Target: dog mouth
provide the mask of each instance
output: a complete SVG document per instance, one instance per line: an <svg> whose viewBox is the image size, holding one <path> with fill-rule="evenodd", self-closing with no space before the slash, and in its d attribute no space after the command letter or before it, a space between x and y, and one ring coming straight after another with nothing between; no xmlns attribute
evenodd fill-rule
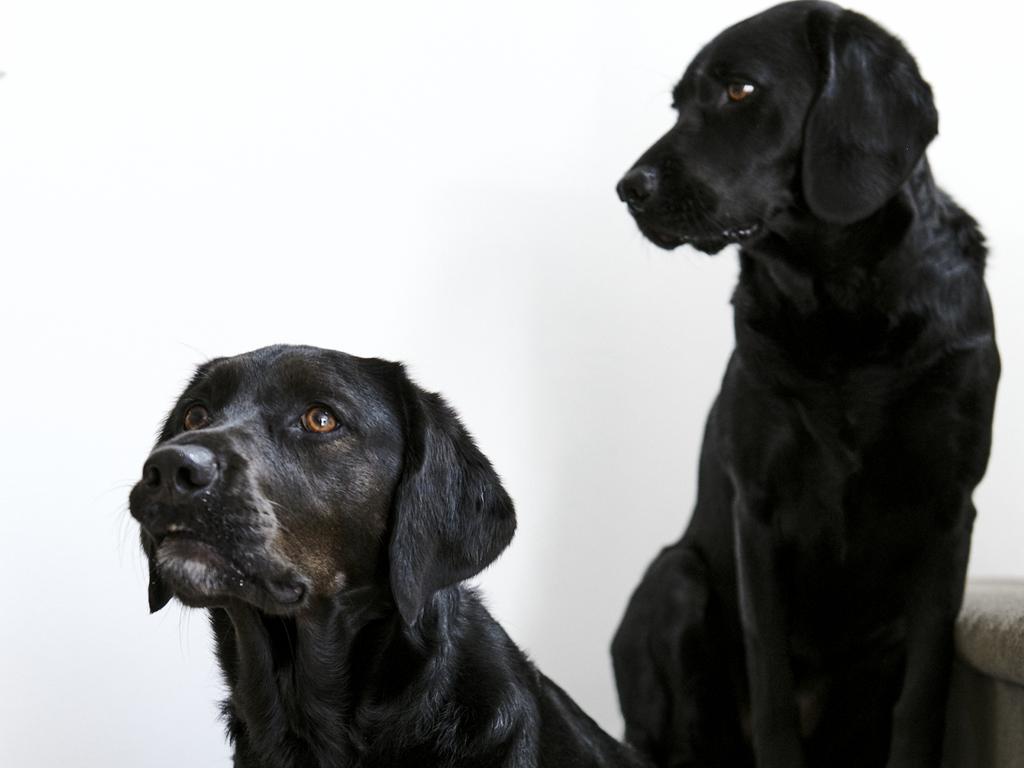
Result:
<svg viewBox="0 0 1024 768"><path fill-rule="evenodd" d="M739 226L735 226L709 233L687 233L658 228L637 219L637 224L645 238L662 249L671 250L683 245L689 245L707 254L715 254L730 244L743 244L756 238L764 232L764 225L759 221Z"/></svg>
<svg viewBox="0 0 1024 768"><path fill-rule="evenodd" d="M285 612L301 604L307 593L306 583L297 575L282 568L259 567L257 562L245 567L218 547L202 539L189 529L177 525L155 540L154 558L158 572L179 599L191 607L206 607L223 604L226 598L240 599L272 612ZM283 571L278 574L268 575L259 571Z"/></svg>

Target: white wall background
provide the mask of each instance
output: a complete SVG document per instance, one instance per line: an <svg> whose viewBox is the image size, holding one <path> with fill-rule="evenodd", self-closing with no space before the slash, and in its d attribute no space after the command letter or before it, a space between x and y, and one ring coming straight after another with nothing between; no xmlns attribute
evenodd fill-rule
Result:
<svg viewBox="0 0 1024 768"><path fill-rule="evenodd" d="M0 403L0 766L227 766L215 701L221 694L203 617L172 608L147 616L144 568L125 500L164 413L195 363L274 342L303 342L407 361L423 385L446 392L503 475L518 505L521 531L510 550L482 581L494 612L537 663L612 732L620 729L606 647L629 594L654 551L680 533L692 506L700 431L732 343L728 298L737 267L734 254L663 253L642 240L612 191L619 174L670 124L669 89L700 45L728 24L761 9L761 2L280 2L3 0L0 9L0 321L3 350ZM980 491L972 573L1024 575L1024 509L1019 478L1024 404L1024 261L1021 219L1019 41L1007 4L991 0L951 3L865 0L858 7L905 38L937 93L943 131L930 152L937 176L983 223L992 245L990 280L1005 363L992 464Z"/></svg>

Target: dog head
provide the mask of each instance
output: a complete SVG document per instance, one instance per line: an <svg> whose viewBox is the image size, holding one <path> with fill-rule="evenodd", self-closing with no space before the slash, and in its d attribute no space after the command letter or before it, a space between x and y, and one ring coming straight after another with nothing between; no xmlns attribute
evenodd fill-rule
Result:
<svg viewBox="0 0 1024 768"><path fill-rule="evenodd" d="M770 231L780 216L796 214L843 226L867 218L895 195L937 133L937 118L930 87L920 76L915 61L899 40L862 15L822 2L792 2L776 6L724 31L700 51L672 92L677 123L641 156L616 187L646 238L667 250L685 243L712 254L732 242L748 243Z"/></svg>
<svg viewBox="0 0 1024 768"><path fill-rule="evenodd" d="M415 386L398 364L309 347L277 346L201 365L173 408L130 496L130 512L140 522L142 542L150 566L150 609L156 612L173 596L192 607L223 605L238 599L273 614L295 613L316 600L366 586L385 586L404 619L411 625L436 591L476 574L493 561L510 542L516 525L513 507L495 472L444 400Z"/></svg>

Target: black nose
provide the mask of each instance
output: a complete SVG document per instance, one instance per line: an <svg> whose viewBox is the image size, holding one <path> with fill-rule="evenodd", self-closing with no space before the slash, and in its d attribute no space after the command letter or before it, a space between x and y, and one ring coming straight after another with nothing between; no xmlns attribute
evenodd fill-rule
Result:
<svg viewBox="0 0 1024 768"><path fill-rule="evenodd" d="M205 447L197 445L176 445L158 448L149 457L144 465L142 483L153 495L164 495L170 498L188 496L199 492L209 487L219 474L215 454Z"/></svg>
<svg viewBox="0 0 1024 768"><path fill-rule="evenodd" d="M635 211L643 211L643 205L655 194L658 184L657 170L649 166L638 166L629 170L618 183L616 188L619 198Z"/></svg>

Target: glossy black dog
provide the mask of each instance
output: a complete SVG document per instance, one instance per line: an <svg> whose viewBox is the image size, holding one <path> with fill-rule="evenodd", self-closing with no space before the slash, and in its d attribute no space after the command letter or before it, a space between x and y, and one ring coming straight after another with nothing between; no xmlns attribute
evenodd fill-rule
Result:
<svg viewBox="0 0 1024 768"><path fill-rule="evenodd" d="M666 249L686 243L710 253L738 241L742 271L733 297L736 345L704 435L696 509L681 540L658 555L632 598L612 648L628 739L667 766L741 766L756 762L759 768L840 767L934 768L940 761L953 624L960 605L973 521L972 492L986 468L999 366L989 299L983 281L986 250L976 223L935 185L924 152L938 128L931 91L902 43L865 17L824 2L782 4L724 31L698 54L673 92L677 121L627 172L617 188L645 236Z"/></svg>
<svg viewBox="0 0 1024 768"><path fill-rule="evenodd" d="M514 508L491 465L441 398L415 387L398 364L306 347L279 346L202 365L171 412L130 498L131 514L141 523L143 547L150 563L150 608L156 612L174 595L188 606L209 608L219 659L230 694L223 707L239 768L300 768L475 766L642 766L641 758L606 734L527 660L462 581L483 569L510 543L515 527Z"/></svg>

